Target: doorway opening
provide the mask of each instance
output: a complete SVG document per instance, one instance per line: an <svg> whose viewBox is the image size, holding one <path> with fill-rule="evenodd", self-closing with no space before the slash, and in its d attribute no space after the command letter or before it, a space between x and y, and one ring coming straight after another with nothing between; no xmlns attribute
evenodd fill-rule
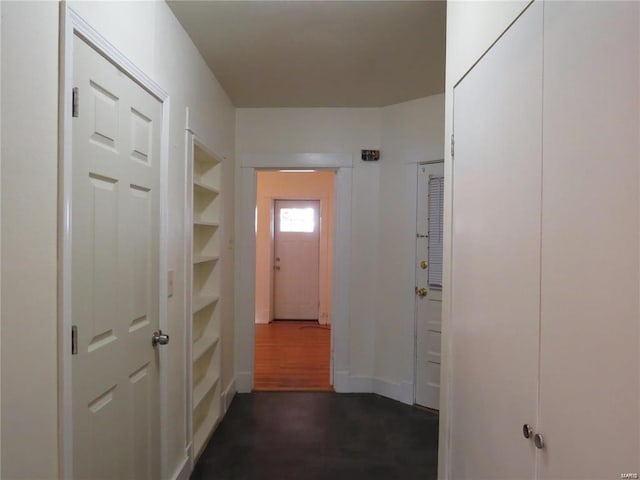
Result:
<svg viewBox="0 0 640 480"><path fill-rule="evenodd" d="M335 171L304 171L257 171L255 224L256 246L254 390L331 391L331 322Z"/></svg>

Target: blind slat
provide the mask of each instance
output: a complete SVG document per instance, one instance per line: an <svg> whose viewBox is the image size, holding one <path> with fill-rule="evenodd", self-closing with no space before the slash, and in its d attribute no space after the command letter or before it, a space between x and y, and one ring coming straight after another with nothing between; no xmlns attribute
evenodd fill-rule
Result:
<svg viewBox="0 0 640 480"><path fill-rule="evenodd" d="M430 287L442 288L442 275L443 267L442 263L443 251L443 228L444 194L444 177L440 176L430 176L428 184L428 230L428 260L429 264L428 273L428 282Z"/></svg>

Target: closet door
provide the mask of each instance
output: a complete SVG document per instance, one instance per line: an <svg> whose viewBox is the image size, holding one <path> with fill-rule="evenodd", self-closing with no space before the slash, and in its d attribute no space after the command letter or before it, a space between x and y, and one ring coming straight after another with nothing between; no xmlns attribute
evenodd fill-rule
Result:
<svg viewBox="0 0 640 480"><path fill-rule="evenodd" d="M545 438L546 448L540 451L540 478L614 479L625 473L640 473L639 327L639 168L639 5L635 2L546 2L544 9L544 142L542 252L541 352L541 416L538 428Z"/></svg>
<svg viewBox="0 0 640 480"><path fill-rule="evenodd" d="M535 446L523 436L523 424L535 425L537 411L540 280L541 150L542 89L542 5L536 1L454 89L454 123L452 269L452 332L451 479L525 479L534 477Z"/></svg>

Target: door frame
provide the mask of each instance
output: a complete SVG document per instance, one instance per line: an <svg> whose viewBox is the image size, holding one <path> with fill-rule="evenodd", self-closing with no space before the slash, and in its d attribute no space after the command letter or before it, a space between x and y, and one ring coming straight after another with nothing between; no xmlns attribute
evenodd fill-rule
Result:
<svg viewBox="0 0 640 480"><path fill-rule="evenodd" d="M58 110L59 129L58 166L58 355L59 478L73 479L72 357L71 352L71 328L72 324L71 293L71 260L72 256L71 227L72 173L72 115L71 108L73 80L74 35L79 37L154 97L162 103L162 120L160 140L160 204L159 281L158 286L160 302L159 309L159 327L168 331L167 318L168 214L168 168L170 95L132 62L65 2L60 3L59 105ZM167 471L166 459L167 439L165 432L167 421L167 380L166 376L167 354L166 348L159 351L160 371L160 451L161 459L160 472L164 479Z"/></svg>
<svg viewBox="0 0 640 480"><path fill-rule="evenodd" d="M235 332L235 371L237 391L241 393L251 392L253 388L254 369L255 321L255 267L256 255L255 212L257 196L257 170L274 169L321 169L336 171L334 194L333 271L332 277L330 381L336 392L349 392L349 314L350 308L349 279L351 240L351 197L353 157L350 153L323 154L309 153L286 154L256 153L238 156L236 166L236 230L237 248L236 255L237 267L235 281L235 309L236 313Z"/></svg>
<svg viewBox="0 0 640 480"><path fill-rule="evenodd" d="M417 349L418 337L418 310L417 305L418 299L417 294L414 298L414 329L413 356L413 403L416 404L417 384L417 369L418 371L417 357L418 347ZM440 163L444 165L444 159L439 159L435 160L416 163L416 235L417 232L419 208L418 203L420 200L419 196L420 192L420 188L418 184L420 180L419 172L419 168L426 165L438 164ZM416 263L418 254L417 247L417 242L414 241L414 280L417 289L417 279L415 273ZM446 183L446 169L443 175ZM443 224L443 236L446 225ZM441 353L442 351L442 335L441 333ZM444 294L444 277L442 291ZM443 410L442 405L441 404L439 411ZM444 250L443 252L443 266L444 264ZM442 363L441 365L441 379L442 377ZM442 309L441 311L441 323L442 321ZM440 302L444 302L443 297ZM442 380L440 387L442 390ZM443 277L444 275L444 267L443 269ZM444 219L444 212L443 214L443 221Z"/></svg>

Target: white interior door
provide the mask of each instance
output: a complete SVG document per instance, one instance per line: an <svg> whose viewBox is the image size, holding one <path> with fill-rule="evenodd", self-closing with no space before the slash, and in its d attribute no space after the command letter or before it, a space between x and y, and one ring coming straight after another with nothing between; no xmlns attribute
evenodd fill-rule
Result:
<svg viewBox="0 0 640 480"><path fill-rule="evenodd" d="M635 478L640 471L639 245L639 228L640 40L640 4L636 2L546 2L544 10L545 53L544 58L544 177L542 239L541 382L539 428L549 448L540 451L540 479L572 478L593 479L616 478Z"/></svg>
<svg viewBox="0 0 640 480"><path fill-rule="evenodd" d="M418 165L417 237L416 243L416 354L415 403L433 409L439 409L441 348L442 276L443 228L444 175L444 162Z"/></svg>
<svg viewBox="0 0 640 480"><path fill-rule="evenodd" d="M319 309L319 241L320 235L319 200L275 200L274 217L274 318L282 320L317 320Z"/></svg>
<svg viewBox="0 0 640 480"><path fill-rule="evenodd" d="M537 415L540 290L540 273L542 70L542 3L535 1L454 89L454 119L455 139L453 165L451 360L451 479L529 479L534 477L535 457L533 441L523 439L522 424L535 425Z"/></svg>
<svg viewBox="0 0 640 480"><path fill-rule="evenodd" d="M79 38L74 37L74 86L78 88L78 115L72 122L73 150L72 219L72 321L77 330L77 353L72 360L73 396L73 457L75 478L142 479L159 479L160 456L158 352L152 345L152 336L159 326L159 212L160 134L163 105Z"/></svg>

